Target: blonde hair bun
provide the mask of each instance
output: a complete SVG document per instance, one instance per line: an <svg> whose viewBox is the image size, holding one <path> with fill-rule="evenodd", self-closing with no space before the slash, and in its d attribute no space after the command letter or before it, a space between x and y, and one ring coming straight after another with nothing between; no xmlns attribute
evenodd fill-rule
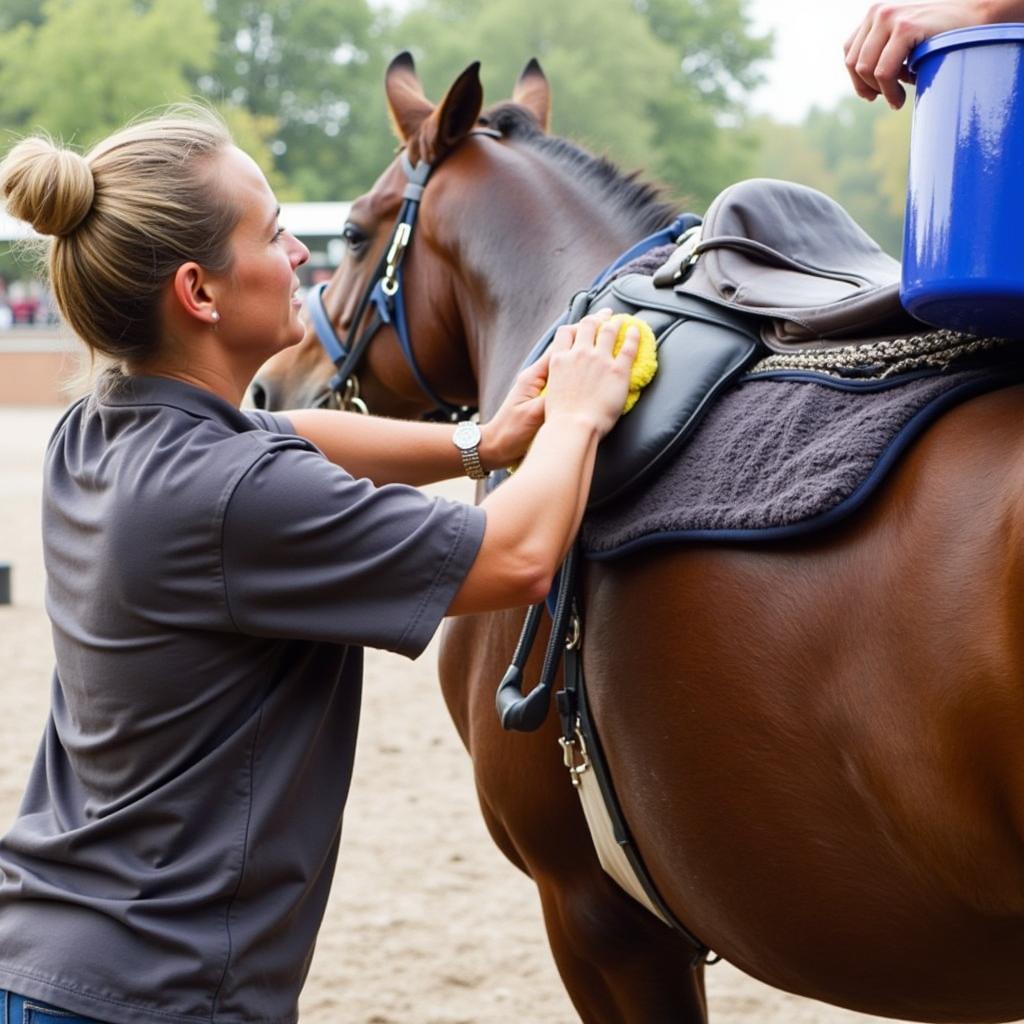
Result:
<svg viewBox="0 0 1024 1024"><path fill-rule="evenodd" d="M95 192L93 173L85 158L71 150L57 147L48 138L36 136L19 142L7 155L0 170L0 193L5 199L8 211L14 217L27 222L41 235L64 236L71 234L91 210Z"/></svg>

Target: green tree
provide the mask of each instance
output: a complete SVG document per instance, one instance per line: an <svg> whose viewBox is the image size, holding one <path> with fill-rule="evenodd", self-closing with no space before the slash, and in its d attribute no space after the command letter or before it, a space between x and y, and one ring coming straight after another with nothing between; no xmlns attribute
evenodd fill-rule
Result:
<svg viewBox="0 0 1024 1024"><path fill-rule="evenodd" d="M753 176L774 178L798 182L815 188L830 195L834 195L836 188L834 175L828 167L823 153L813 145L802 125L777 122L768 115L756 117L750 124L750 130L756 144L756 154L752 167Z"/></svg>
<svg viewBox="0 0 1024 1024"><path fill-rule="evenodd" d="M393 146L388 130L382 89L384 58L378 27L383 14L375 13L364 0L211 0L209 6L219 28L214 66L197 80L204 95L244 107L256 118L274 120L271 144L276 171L288 182L287 193L308 200L335 200L349 197L367 187L391 157Z"/></svg>
<svg viewBox="0 0 1024 1024"><path fill-rule="evenodd" d="M902 231L901 208L894 210L891 200L884 195L880 186L880 169L888 161L895 160L905 164L905 157L892 137L892 129L883 127L887 122L894 123L898 118L883 104L869 104L853 96L841 100L832 110L813 109L803 124L809 144L820 153L834 181L833 197L845 207L854 219L888 251L894 255L900 252ZM896 152L878 154L879 139L886 145L895 145ZM905 174L898 190L905 191Z"/></svg>
<svg viewBox="0 0 1024 1024"><path fill-rule="evenodd" d="M193 93L192 79L209 65L216 39L216 27L200 0L154 0L143 7L131 0L45 0L40 9L41 21L22 20L0 35L0 123L20 133L41 128L85 147L124 123L127 119L147 109L181 99Z"/></svg>
<svg viewBox="0 0 1024 1024"><path fill-rule="evenodd" d="M847 97L830 109L813 108L800 125L781 124L766 116L755 119L750 126L758 144L753 170L756 175L796 181L824 191L847 209L853 218L893 256L900 255L906 187L911 107L895 113L882 104L867 104L854 97Z"/></svg>
<svg viewBox="0 0 1024 1024"><path fill-rule="evenodd" d="M871 166L875 173L883 210L895 221L899 222L901 231L905 209L908 174L912 104L908 103L897 112L890 111L876 122L874 137L874 149L871 159Z"/></svg>
<svg viewBox="0 0 1024 1024"><path fill-rule="evenodd" d="M44 19L39 0L4 0L0 5L0 32L7 32L20 23L39 24Z"/></svg>
<svg viewBox="0 0 1024 1024"><path fill-rule="evenodd" d="M395 49L410 49L416 57L427 92L435 101L467 63L480 58L486 97L491 101L507 98L519 72L530 57L538 57L553 88L552 130L606 155L625 168L645 167L699 206L741 173L748 159L747 136L729 126L740 120L738 106L744 92L757 81L756 62L768 54L770 40L752 37L744 12L746 0L578 0L571 4L554 4L547 0L522 0L517 4L478 5L467 0L421 0L389 34Z"/></svg>

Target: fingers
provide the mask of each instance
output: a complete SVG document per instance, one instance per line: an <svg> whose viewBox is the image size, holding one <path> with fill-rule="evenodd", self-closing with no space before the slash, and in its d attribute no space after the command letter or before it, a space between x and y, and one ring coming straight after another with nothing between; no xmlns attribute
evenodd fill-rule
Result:
<svg viewBox="0 0 1024 1024"><path fill-rule="evenodd" d="M874 8L844 44L844 55L847 71L855 92L862 98L871 101L878 95L877 91L867 84L857 71L857 65L860 58L864 42L872 27L874 16Z"/></svg>
<svg viewBox="0 0 1024 1024"><path fill-rule="evenodd" d="M604 308L583 318L578 323L560 326L556 331L555 336L547 351L554 352L566 351L576 343L592 345L599 326L613 314L609 308Z"/></svg>
<svg viewBox="0 0 1024 1024"><path fill-rule="evenodd" d="M872 100L883 91L876 77L876 70L881 53L889 40L890 34L886 8L874 6L862 26L862 30L846 55L846 65L856 92L864 98Z"/></svg>
<svg viewBox="0 0 1024 1024"><path fill-rule="evenodd" d="M626 367L627 372L631 370L639 348L640 338L640 329L632 324L627 330L622 346L614 357L617 363Z"/></svg>
<svg viewBox="0 0 1024 1024"><path fill-rule="evenodd" d="M599 332L607 322L612 314L610 309L605 308L583 318L578 322L575 338L575 344L582 345L594 345Z"/></svg>
<svg viewBox="0 0 1024 1024"><path fill-rule="evenodd" d="M610 322L606 319L600 326L595 339L595 346L598 351L602 353L610 356L613 350L614 344L617 337L620 326L620 322Z"/></svg>
<svg viewBox="0 0 1024 1024"><path fill-rule="evenodd" d="M879 57L875 70L875 78L884 97L891 107L898 109L902 107L907 94L899 82L900 74L907 56L914 44L900 34L894 34L888 40Z"/></svg>
<svg viewBox="0 0 1024 1024"><path fill-rule="evenodd" d="M543 383L547 376L549 368L552 345L548 347L537 360L525 367L519 374L519 382L528 385L532 384L538 380Z"/></svg>
<svg viewBox="0 0 1024 1024"><path fill-rule="evenodd" d="M576 335L576 325L562 325L556 331L553 341L544 354L550 359L552 354L569 350L572 346Z"/></svg>

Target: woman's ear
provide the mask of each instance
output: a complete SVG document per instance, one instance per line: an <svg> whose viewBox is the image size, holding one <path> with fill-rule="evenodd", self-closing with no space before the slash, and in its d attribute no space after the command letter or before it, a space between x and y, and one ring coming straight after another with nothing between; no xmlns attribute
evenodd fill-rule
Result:
<svg viewBox="0 0 1024 1024"><path fill-rule="evenodd" d="M219 319L213 295L210 291L206 273L197 262L186 262L179 266L174 275L172 283L172 292L176 307L187 316L211 326L215 325Z"/></svg>

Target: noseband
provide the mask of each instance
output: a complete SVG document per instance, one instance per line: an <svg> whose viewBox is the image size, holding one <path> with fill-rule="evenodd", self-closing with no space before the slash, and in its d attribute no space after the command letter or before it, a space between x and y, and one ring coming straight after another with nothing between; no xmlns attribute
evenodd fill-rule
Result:
<svg viewBox="0 0 1024 1024"><path fill-rule="evenodd" d="M325 393L317 404L366 413L368 409L362 398L356 372L372 339L383 325L391 325L395 330L402 353L420 389L435 406L423 418L455 422L469 418L476 410L469 407L452 404L441 397L428 382L414 355L405 309L402 264L411 243L421 200L434 166L422 160L413 166L405 150L399 159L407 181L399 214L384 253L362 294L345 341L339 339L324 304L323 293L329 282L318 283L308 294L307 307L317 338L336 368ZM493 129L479 128L469 133L501 138L501 134ZM360 334L359 327L371 305L374 314Z"/></svg>

